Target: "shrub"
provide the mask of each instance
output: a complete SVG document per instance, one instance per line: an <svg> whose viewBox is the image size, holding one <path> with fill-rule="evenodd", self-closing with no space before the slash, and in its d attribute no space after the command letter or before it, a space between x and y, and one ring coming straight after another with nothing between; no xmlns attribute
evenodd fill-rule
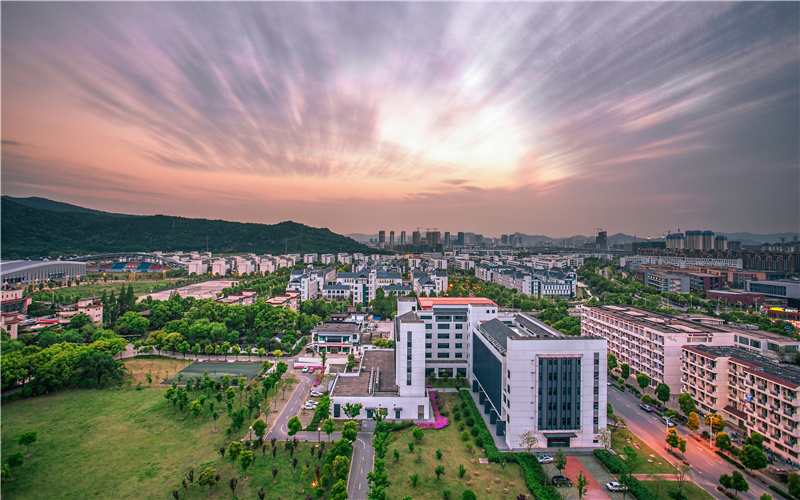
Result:
<svg viewBox="0 0 800 500"><path fill-rule="evenodd" d="M782 490L776 486L773 485L769 485L770 489L775 492L784 497L790 500L794 500L793 497L786 492Z"/></svg>
<svg viewBox="0 0 800 500"><path fill-rule="evenodd" d="M611 474L621 474L625 472L625 467L620 459L606 450L596 449L593 453L607 469ZM638 500L657 500L654 494L648 490L637 478L630 476L624 477L624 484L629 487L629 492Z"/></svg>
<svg viewBox="0 0 800 500"><path fill-rule="evenodd" d="M727 461L736 466L736 467L740 469L744 469L744 466L740 463L727 455L723 452L717 449L716 453Z"/></svg>
<svg viewBox="0 0 800 500"><path fill-rule="evenodd" d="M473 427L474 423L474 421L472 417L470 416L465 419L465 421L467 426L472 427Z"/></svg>
<svg viewBox="0 0 800 500"><path fill-rule="evenodd" d="M465 422L459 422L458 427L459 431L461 431L465 430L466 426Z"/></svg>
<svg viewBox="0 0 800 500"><path fill-rule="evenodd" d="M470 434L468 431L464 430L461 434L461 439L465 441L469 439L470 435Z"/></svg>
<svg viewBox="0 0 800 500"><path fill-rule="evenodd" d="M483 439L481 435L477 435L474 439L475 445L480 448L483 446Z"/></svg>
<svg viewBox="0 0 800 500"><path fill-rule="evenodd" d="M473 437L478 436L479 432L480 434L480 430L477 426L473 426L471 430L470 429L470 433Z"/></svg>
<svg viewBox="0 0 800 500"><path fill-rule="evenodd" d="M710 435L707 430L706 432L705 430L701 432L701 437L705 439L709 439L710 437Z"/></svg>

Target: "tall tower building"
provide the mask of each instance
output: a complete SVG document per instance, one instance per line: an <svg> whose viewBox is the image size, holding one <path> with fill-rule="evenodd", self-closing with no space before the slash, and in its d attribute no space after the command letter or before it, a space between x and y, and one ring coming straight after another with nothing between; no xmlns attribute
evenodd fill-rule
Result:
<svg viewBox="0 0 800 500"><path fill-rule="evenodd" d="M418 231L413 231L412 236L412 244L416 245L420 245L421 243L422 238L421 237L421 233Z"/></svg>
<svg viewBox="0 0 800 500"><path fill-rule="evenodd" d="M607 241L607 232L605 231L600 230L597 234L596 239L596 244L599 250L600 249L606 249L608 248Z"/></svg>
<svg viewBox="0 0 800 500"><path fill-rule="evenodd" d="M438 231L428 231L426 234L427 241L428 245L440 245L441 243L441 233Z"/></svg>
<svg viewBox="0 0 800 500"><path fill-rule="evenodd" d="M449 247L452 246L451 243L451 233L449 232L445 232L444 235L444 239L443 244L445 247Z"/></svg>
<svg viewBox="0 0 800 500"><path fill-rule="evenodd" d="M405 231L401 231L400 236L400 245L405 245L407 244L406 237L406 233Z"/></svg>
<svg viewBox="0 0 800 500"><path fill-rule="evenodd" d="M394 231L390 231L389 241L389 245L393 247L395 243L395 233Z"/></svg>
<svg viewBox="0 0 800 500"><path fill-rule="evenodd" d="M378 234L378 243L381 247L385 246L386 241L385 240L386 233L385 230L380 230Z"/></svg>
<svg viewBox="0 0 800 500"><path fill-rule="evenodd" d="M685 248L689 250L698 250L703 248L703 232L698 230L692 230L690 231L686 231L685 236Z"/></svg>
<svg viewBox="0 0 800 500"><path fill-rule="evenodd" d="M713 231L703 231L702 236L702 245L703 250L714 250L714 237L715 235Z"/></svg>
<svg viewBox="0 0 800 500"><path fill-rule="evenodd" d="M457 243L455 243L459 246L464 246L465 243L464 240L465 237L464 232L458 232L457 235Z"/></svg>

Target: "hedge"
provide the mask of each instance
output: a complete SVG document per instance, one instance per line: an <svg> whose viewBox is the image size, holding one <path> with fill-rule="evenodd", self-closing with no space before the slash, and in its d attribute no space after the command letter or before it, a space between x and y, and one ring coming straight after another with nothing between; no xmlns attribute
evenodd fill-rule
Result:
<svg viewBox="0 0 800 500"><path fill-rule="evenodd" d="M744 467L742 464L730 457L726 454L720 450L716 450L716 453L727 461L734 465L738 468L740 469L744 469Z"/></svg>
<svg viewBox="0 0 800 500"><path fill-rule="evenodd" d="M791 495L777 487L778 486L770 485L769 488L785 498L786 498L790 500L794 500L794 499Z"/></svg>
<svg viewBox="0 0 800 500"><path fill-rule="evenodd" d="M556 487L550 484L548 476L537 459L528 453L499 452L478 408L468 390L464 389L459 391L465 406L465 412L474 419L474 427L479 430L479 435L490 462L516 462L522 467L527 487L537 500L558 500L562 498Z"/></svg>
<svg viewBox="0 0 800 500"><path fill-rule="evenodd" d="M624 388L621 387L614 383L612 383L612 386L622 392L625 392Z"/></svg>
<svg viewBox="0 0 800 500"><path fill-rule="evenodd" d="M594 454L607 469L611 474L625 474L625 469L623 463L618 457L603 449L595 449ZM621 477L621 481L629 488L629 492L638 500L657 500L654 494L643 485L639 480L632 476L625 476L623 481Z"/></svg>
<svg viewBox="0 0 800 500"><path fill-rule="evenodd" d="M629 384L625 384L625 385L630 391L634 393L638 396L642 395L641 394L640 390Z"/></svg>

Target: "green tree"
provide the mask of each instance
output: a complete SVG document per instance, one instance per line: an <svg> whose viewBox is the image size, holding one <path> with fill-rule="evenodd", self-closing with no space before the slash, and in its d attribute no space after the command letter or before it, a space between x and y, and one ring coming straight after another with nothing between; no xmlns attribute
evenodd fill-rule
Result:
<svg viewBox="0 0 800 500"><path fill-rule="evenodd" d="M421 428L417 426L418 427L415 427L412 433L414 439L419 442L423 439L424 435L424 434Z"/></svg>
<svg viewBox="0 0 800 500"><path fill-rule="evenodd" d="M582 500L584 496L588 490L589 480L586 476L583 475L582 471L579 471L579 474L577 478L576 487L579 498L579 500Z"/></svg>
<svg viewBox="0 0 800 500"><path fill-rule="evenodd" d="M800 498L800 474L795 472L791 472L788 476L787 486L789 494L796 498Z"/></svg>
<svg viewBox="0 0 800 500"><path fill-rule="evenodd" d="M302 429L302 425L298 417L294 416L288 421L287 425L289 430L288 435L293 436Z"/></svg>
<svg viewBox="0 0 800 500"><path fill-rule="evenodd" d="M726 474L722 474L719 478L719 482L722 487L726 490L730 489L732 484L732 479L730 475Z"/></svg>
<svg viewBox="0 0 800 500"><path fill-rule="evenodd" d="M538 439L532 430L528 430L523 433L521 437L520 444L526 449L528 453L531 453L532 448L538 447Z"/></svg>
<svg viewBox="0 0 800 500"><path fill-rule="evenodd" d="M358 403L356 404L346 403L343 409L346 416L347 416L351 419L355 419L359 414L363 406L362 404Z"/></svg>
<svg viewBox="0 0 800 500"><path fill-rule="evenodd" d="M773 500L773 496L767 493L763 493L759 498L759 500Z"/></svg>
<svg viewBox="0 0 800 500"><path fill-rule="evenodd" d="M630 366L626 363L625 363L620 366L621 376L621 378L626 382L630 375Z"/></svg>
<svg viewBox="0 0 800 500"><path fill-rule="evenodd" d="M756 446L748 444L744 444L739 455L742 465L751 470L759 470L765 468L768 464L767 458L761 449ZM745 491L744 489L739 491Z"/></svg>
<svg viewBox="0 0 800 500"><path fill-rule="evenodd" d="M611 371L618 367L618 363L617 359L615 355L611 353L607 353L607 368L610 372Z"/></svg>
<svg viewBox="0 0 800 500"><path fill-rule="evenodd" d="M194 420L197 421L198 418L202 412L203 408L203 405L200 400L195 400L191 402L190 409L191 411L194 416Z"/></svg>
<svg viewBox="0 0 800 500"><path fill-rule="evenodd" d="M342 438L346 439L349 443L355 441L358 433L357 426L354 421L349 421L344 423L342 430Z"/></svg>
<svg viewBox="0 0 800 500"><path fill-rule="evenodd" d="M329 441L331 440L330 435L338 428L333 420L334 419L328 418L323 422L322 427L323 431L328 435L329 439Z"/></svg>
<svg viewBox="0 0 800 500"><path fill-rule="evenodd" d="M333 462L333 472L335 477L341 479L346 479L349 473L350 467L350 459L345 456L337 456Z"/></svg>
<svg viewBox="0 0 800 500"><path fill-rule="evenodd" d="M655 393L658 400L666 403L670 398L670 389L668 385L664 383L659 383L655 390Z"/></svg>
<svg viewBox="0 0 800 500"><path fill-rule="evenodd" d="M37 441L37 431L33 430L32 431L28 431L21 434L18 439L18 444L22 446L27 446L27 455L30 456L30 445Z"/></svg>
<svg viewBox="0 0 800 500"><path fill-rule="evenodd" d="M728 450L731 446L731 440L728 434L723 432L721 432L716 435L714 445L722 450Z"/></svg>
<svg viewBox="0 0 800 500"><path fill-rule="evenodd" d="M435 469L435 471L434 471L437 477L437 480L439 480L441 475L444 475L445 473L445 467L442 465L438 465Z"/></svg>
<svg viewBox="0 0 800 500"><path fill-rule="evenodd" d="M763 442L764 438L760 433L753 431L746 439L744 443L746 445L752 445L763 451Z"/></svg>
<svg viewBox="0 0 800 500"><path fill-rule="evenodd" d="M217 469L209 467L203 470L200 475L199 480L199 484L201 487L205 486L209 486L209 492L217 483Z"/></svg>
<svg viewBox="0 0 800 500"><path fill-rule="evenodd" d="M21 452L17 452L10 455L7 460L8 465L12 470L17 467L22 466L24 462L24 457Z"/></svg>
<svg viewBox="0 0 800 500"><path fill-rule="evenodd" d="M642 390L646 389L650 384L651 380L649 376L643 373L639 373L636 377L637 383Z"/></svg>
<svg viewBox="0 0 800 500"><path fill-rule="evenodd" d="M259 440L263 438L267 425L263 418L259 418L254 421L252 425L254 434L256 435Z"/></svg>
<svg viewBox="0 0 800 500"><path fill-rule="evenodd" d="M441 460L443 455L443 452L439 449L438 448L435 452L437 459Z"/></svg>
<svg viewBox="0 0 800 500"><path fill-rule="evenodd" d="M345 500L349 497L346 489L346 484L344 479L339 479L333 486L331 490L331 500Z"/></svg>
<svg viewBox="0 0 800 500"><path fill-rule="evenodd" d="M247 470L250 465L253 461L254 457L253 452L249 450L246 450L241 453L240 461L240 465L244 473L244 479L247 479Z"/></svg>
<svg viewBox="0 0 800 500"><path fill-rule="evenodd" d="M643 459L636 449L631 446L625 446L623 449L623 453L625 457L624 465L626 475L631 476L639 466L641 466Z"/></svg>
<svg viewBox="0 0 800 500"><path fill-rule="evenodd" d="M689 393L683 393L679 395L678 400L681 412L688 417L694 412L696 415L697 410L695 402L691 394Z"/></svg>
<svg viewBox="0 0 800 500"><path fill-rule="evenodd" d="M461 464L459 465L458 474L459 478L463 478L467 471L463 464Z"/></svg>
<svg viewBox="0 0 800 500"><path fill-rule="evenodd" d="M700 428L700 424L699 417L696 412L690 412L688 418L687 427L691 430L693 434Z"/></svg>
<svg viewBox="0 0 800 500"><path fill-rule="evenodd" d="M418 473L414 473L409 476L410 481L411 481L413 486L416 487L418 481L420 477Z"/></svg>
<svg viewBox="0 0 800 500"><path fill-rule="evenodd" d="M567 460L562 448L560 446L555 453L555 457L554 466L558 470L561 475L567 464Z"/></svg>
<svg viewBox="0 0 800 500"><path fill-rule="evenodd" d="M744 477L741 472L737 471L733 471L731 477L731 489L735 490L737 498L739 492L747 492L749 489L749 485Z"/></svg>
<svg viewBox="0 0 800 500"><path fill-rule="evenodd" d="M396 461L399 462L400 456L400 452L396 449L393 450L393 455Z"/></svg>
<svg viewBox="0 0 800 500"><path fill-rule="evenodd" d="M228 455L232 462L232 470L234 469L234 465L236 460L238 459L241 454L243 450L242 444L238 441L234 441L229 444Z"/></svg>
<svg viewBox="0 0 800 500"><path fill-rule="evenodd" d="M477 498L475 494L472 490L468 489L465 489L462 494L462 500L477 500Z"/></svg>

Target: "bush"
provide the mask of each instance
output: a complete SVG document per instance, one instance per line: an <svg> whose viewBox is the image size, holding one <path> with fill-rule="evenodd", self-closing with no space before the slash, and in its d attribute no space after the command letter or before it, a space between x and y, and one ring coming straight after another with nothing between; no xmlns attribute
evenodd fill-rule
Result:
<svg viewBox="0 0 800 500"><path fill-rule="evenodd" d="M474 421L472 417L470 416L471 417L467 417L465 421L467 426L472 427L473 427L474 423Z"/></svg>
<svg viewBox="0 0 800 500"><path fill-rule="evenodd" d="M720 450L716 450L716 453L727 461L734 465L738 468L740 469L744 469L744 467L742 464L730 457L726 454Z"/></svg>
<svg viewBox="0 0 800 500"><path fill-rule="evenodd" d="M776 486L772 485L769 485L770 489L782 496L790 500L794 500L793 497L786 492L782 490Z"/></svg>
<svg viewBox="0 0 800 500"><path fill-rule="evenodd" d="M701 437L705 439L709 439L710 437L710 435L707 430L706 432L705 430L701 432Z"/></svg>

